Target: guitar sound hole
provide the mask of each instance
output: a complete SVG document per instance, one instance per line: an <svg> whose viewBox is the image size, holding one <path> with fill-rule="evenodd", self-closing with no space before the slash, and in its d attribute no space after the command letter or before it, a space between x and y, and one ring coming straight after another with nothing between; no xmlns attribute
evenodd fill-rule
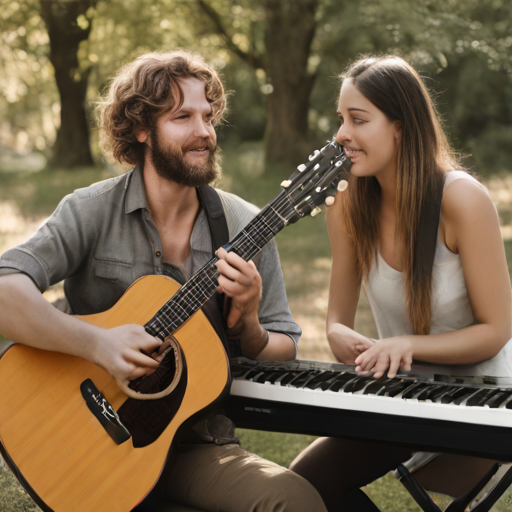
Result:
<svg viewBox="0 0 512 512"><path fill-rule="evenodd" d="M128 398L120 408L118 414L121 421L131 434L134 448L143 447L155 442L175 416L182 402L187 386L187 369L185 357L182 353L182 362L183 368L180 380L175 389L168 395L162 398L154 400L140 400ZM147 376L135 380L130 383L131 388L141 393L153 394L161 391L170 385L175 375L176 368L174 351L170 350L155 372Z"/></svg>

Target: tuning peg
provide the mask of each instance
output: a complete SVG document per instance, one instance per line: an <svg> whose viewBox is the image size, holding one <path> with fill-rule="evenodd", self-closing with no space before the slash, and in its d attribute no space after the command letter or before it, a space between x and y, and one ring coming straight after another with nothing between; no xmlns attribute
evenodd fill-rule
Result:
<svg viewBox="0 0 512 512"><path fill-rule="evenodd" d="M304 164L300 164L297 168L298 171L302 173L303 172L307 169L307 166Z"/></svg>
<svg viewBox="0 0 512 512"><path fill-rule="evenodd" d="M315 157L316 159L316 157L320 152L319 150L315 150L308 158L311 162Z"/></svg>
<svg viewBox="0 0 512 512"><path fill-rule="evenodd" d="M292 182L291 180L285 180L281 182L281 187L285 188L289 187Z"/></svg>
<svg viewBox="0 0 512 512"><path fill-rule="evenodd" d="M325 200L326 207L327 206L331 206L333 205L335 201L335 197L331 195L328 195Z"/></svg>
<svg viewBox="0 0 512 512"><path fill-rule="evenodd" d="M317 215L322 211L320 207L316 206L310 213L311 217L315 217Z"/></svg>
<svg viewBox="0 0 512 512"><path fill-rule="evenodd" d="M337 188L337 190L341 192L342 192L346 190L348 186L348 182L346 180L342 180L338 183Z"/></svg>

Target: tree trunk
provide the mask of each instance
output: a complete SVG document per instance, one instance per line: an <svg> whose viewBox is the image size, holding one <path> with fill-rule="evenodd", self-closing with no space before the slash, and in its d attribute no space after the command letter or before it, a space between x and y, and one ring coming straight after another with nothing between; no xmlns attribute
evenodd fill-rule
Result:
<svg viewBox="0 0 512 512"><path fill-rule="evenodd" d="M55 77L61 100L61 122L57 135L50 164L54 166L73 167L94 165L90 149L89 133L85 105L87 86L90 69L80 70L78 59L78 50L80 43L89 37L91 26L91 19L87 18L87 10L96 5L97 0L41 0L41 15L45 22L48 31L50 42L50 58L55 70ZM86 27L82 28L77 22L78 17L83 15Z"/></svg>
<svg viewBox="0 0 512 512"><path fill-rule="evenodd" d="M267 21L266 32L267 71L273 88L267 99L267 122L265 139L266 153L266 167L269 173L276 164L285 167L287 172L291 166L296 166L303 161L310 149L308 145L308 119L309 99L316 75L308 74L308 60L310 55L311 45L317 25L315 16L320 0L264 0Z"/></svg>

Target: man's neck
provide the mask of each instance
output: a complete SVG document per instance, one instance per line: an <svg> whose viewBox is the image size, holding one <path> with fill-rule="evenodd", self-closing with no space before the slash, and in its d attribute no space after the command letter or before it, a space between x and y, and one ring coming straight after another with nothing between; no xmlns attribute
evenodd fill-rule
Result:
<svg viewBox="0 0 512 512"><path fill-rule="evenodd" d="M181 185L160 176L151 164L152 163L145 162L143 175L149 209L156 224L166 225L176 222L185 217L196 217L200 205L195 188Z"/></svg>

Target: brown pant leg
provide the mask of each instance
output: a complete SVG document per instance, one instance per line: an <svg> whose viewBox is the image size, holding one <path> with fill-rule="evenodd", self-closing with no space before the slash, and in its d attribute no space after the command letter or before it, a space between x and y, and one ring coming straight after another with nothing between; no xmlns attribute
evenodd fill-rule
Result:
<svg viewBox="0 0 512 512"><path fill-rule="evenodd" d="M190 447L177 454L171 454L172 459L158 485L160 491L166 499L190 505L211 512L327 512L318 493L311 484L298 475L276 464L249 453L234 444L222 446L208 445Z"/></svg>
<svg viewBox="0 0 512 512"><path fill-rule="evenodd" d="M411 456L411 451L402 447L392 446L333 438L320 438L315 441L298 456L290 466L291 470L298 473L315 486L329 511L350 510L344 504L344 495L353 495L352 491L360 488L377 479L396 467Z"/></svg>

